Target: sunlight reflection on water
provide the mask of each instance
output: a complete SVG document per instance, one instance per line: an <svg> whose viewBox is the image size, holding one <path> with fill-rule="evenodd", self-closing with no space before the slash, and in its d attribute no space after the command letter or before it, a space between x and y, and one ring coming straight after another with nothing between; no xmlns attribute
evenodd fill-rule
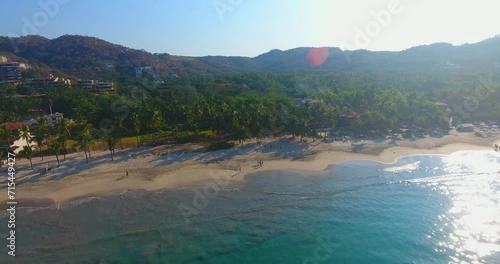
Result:
<svg viewBox="0 0 500 264"><path fill-rule="evenodd" d="M436 225L433 234L440 233L449 228L451 233L439 243L437 251L450 251L455 253L451 258L451 263L458 263L465 258L472 263L483 263L480 259L492 254L500 252L500 194L499 190L500 176L500 155L496 153L472 152L460 152L443 159L446 173L450 176L429 178L414 180L438 190L451 199L452 206L447 215L438 216L440 223Z"/></svg>

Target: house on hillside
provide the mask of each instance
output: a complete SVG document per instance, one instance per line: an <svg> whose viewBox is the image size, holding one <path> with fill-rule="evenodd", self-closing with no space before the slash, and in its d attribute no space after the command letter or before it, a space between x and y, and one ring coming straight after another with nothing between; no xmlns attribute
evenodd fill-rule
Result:
<svg viewBox="0 0 500 264"><path fill-rule="evenodd" d="M113 82L99 82L97 85L97 89L99 93L103 93L116 92L115 85Z"/></svg>
<svg viewBox="0 0 500 264"><path fill-rule="evenodd" d="M97 81L93 80L78 80L76 86L79 88L86 89L90 89L88 90L94 89L97 84Z"/></svg>
<svg viewBox="0 0 500 264"><path fill-rule="evenodd" d="M67 86L71 87L71 80L63 78L55 77L51 74L48 78L35 78L26 80L26 84L37 92L39 93L43 93L44 89L49 88L61 88Z"/></svg>
<svg viewBox="0 0 500 264"><path fill-rule="evenodd" d="M59 121L60 119L64 118L64 114L62 113L56 112L45 116L45 117L49 123L55 123Z"/></svg>

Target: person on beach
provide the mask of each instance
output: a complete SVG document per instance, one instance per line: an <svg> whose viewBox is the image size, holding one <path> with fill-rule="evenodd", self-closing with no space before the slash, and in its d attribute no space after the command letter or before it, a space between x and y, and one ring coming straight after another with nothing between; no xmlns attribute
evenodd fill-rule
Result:
<svg viewBox="0 0 500 264"><path fill-rule="evenodd" d="M128 170L126 170L126 175L128 178L129 175Z"/></svg>

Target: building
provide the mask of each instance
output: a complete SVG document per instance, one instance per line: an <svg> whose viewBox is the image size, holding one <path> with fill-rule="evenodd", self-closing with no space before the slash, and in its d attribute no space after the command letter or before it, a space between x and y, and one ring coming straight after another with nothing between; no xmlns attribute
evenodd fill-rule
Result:
<svg viewBox="0 0 500 264"><path fill-rule="evenodd" d="M474 126L473 124L467 123L465 124L461 124L457 129L458 132L474 132L475 127Z"/></svg>
<svg viewBox="0 0 500 264"><path fill-rule="evenodd" d="M97 88L98 92L102 93L115 92L115 86L113 82L98 82L97 84Z"/></svg>
<svg viewBox="0 0 500 264"><path fill-rule="evenodd" d="M345 112L340 114L339 114L337 119L339 128L340 127L345 126L350 126L352 122L353 122L360 118L361 114L360 114L357 112Z"/></svg>
<svg viewBox="0 0 500 264"><path fill-rule="evenodd" d="M81 80L77 81L77 86L78 88L87 89L92 89L96 88L96 86L98 82L95 80Z"/></svg>
<svg viewBox="0 0 500 264"><path fill-rule="evenodd" d="M10 130L12 131L13 137L9 138L9 146L6 145L0 146L0 148L4 151L9 149L9 147L13 150L15 154L18 154L22 147L27 145L26 141L22 139L16 139L16 138L19 133L19 129L22 129L20 128L26 124L20 123L6 122L8 123L4 123L0 124L0 128L5 126L6 127Z"/></svg>
<svg viewBox="0 0 500 264"><path fill-rule="evenodd" d="M51 74L48 78L43 78L27 79L26 84L39 93L43 92L44 89L49 88L61 88L65 86L71 86L71 81L68 79L63 78L55 77Z"/></svg>
<svg viewBox="0 0 500 264"><path fill-rule="evenodd" d="M28 109L30 116L35 117L43 116L44 114L44 110L40 108L33 107Z"/></svg>
<svg viewBox="0 0 500 264"><path fill-rule="evenodd" d="M79 80L77 83L77 87L83 89L96 90L100 93L107 93L114 92L116 91L114 82L100 82L97 80Z"/></svg>
<svg viewBox="0 0 500 264"><path fill-rule="evenodd" d="M56 112L45 116L45 117L50 123L54 123L57 122L63 118L64 118L64 114L57 112Z"/></svg>
<svg viewBox="0 0 500 264"><path fill-rule="evenodd" d="M5 63L0 63L0 83L4 83L19 84L21 81L22 76L21 73L21 69L19 63L11 62L3 62Z"/></svg>

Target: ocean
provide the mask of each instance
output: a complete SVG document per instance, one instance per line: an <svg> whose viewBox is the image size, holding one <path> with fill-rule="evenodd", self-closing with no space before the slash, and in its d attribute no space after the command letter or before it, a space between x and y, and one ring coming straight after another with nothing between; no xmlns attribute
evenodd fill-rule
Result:
<svg viewBox="0 0 500 264"><path fill-rule="evenodd" d="M0 263L211 263L215 264L272 263L472 263L500 263L500 154L492 151L459 152L446 156L415 156L399 158L393 165L367 161L354 161L330 166L321 172L301 171L273 171L247 175L245 185L223 184L215 181L199 188L172 189L157 191L125 191L119 194L99 197L92 197L49 208L23 208L18 210L16 258L8 256L6 247L0 255ZM7 215L4 211L0 216L0 234L7 236Z"/></svg>

